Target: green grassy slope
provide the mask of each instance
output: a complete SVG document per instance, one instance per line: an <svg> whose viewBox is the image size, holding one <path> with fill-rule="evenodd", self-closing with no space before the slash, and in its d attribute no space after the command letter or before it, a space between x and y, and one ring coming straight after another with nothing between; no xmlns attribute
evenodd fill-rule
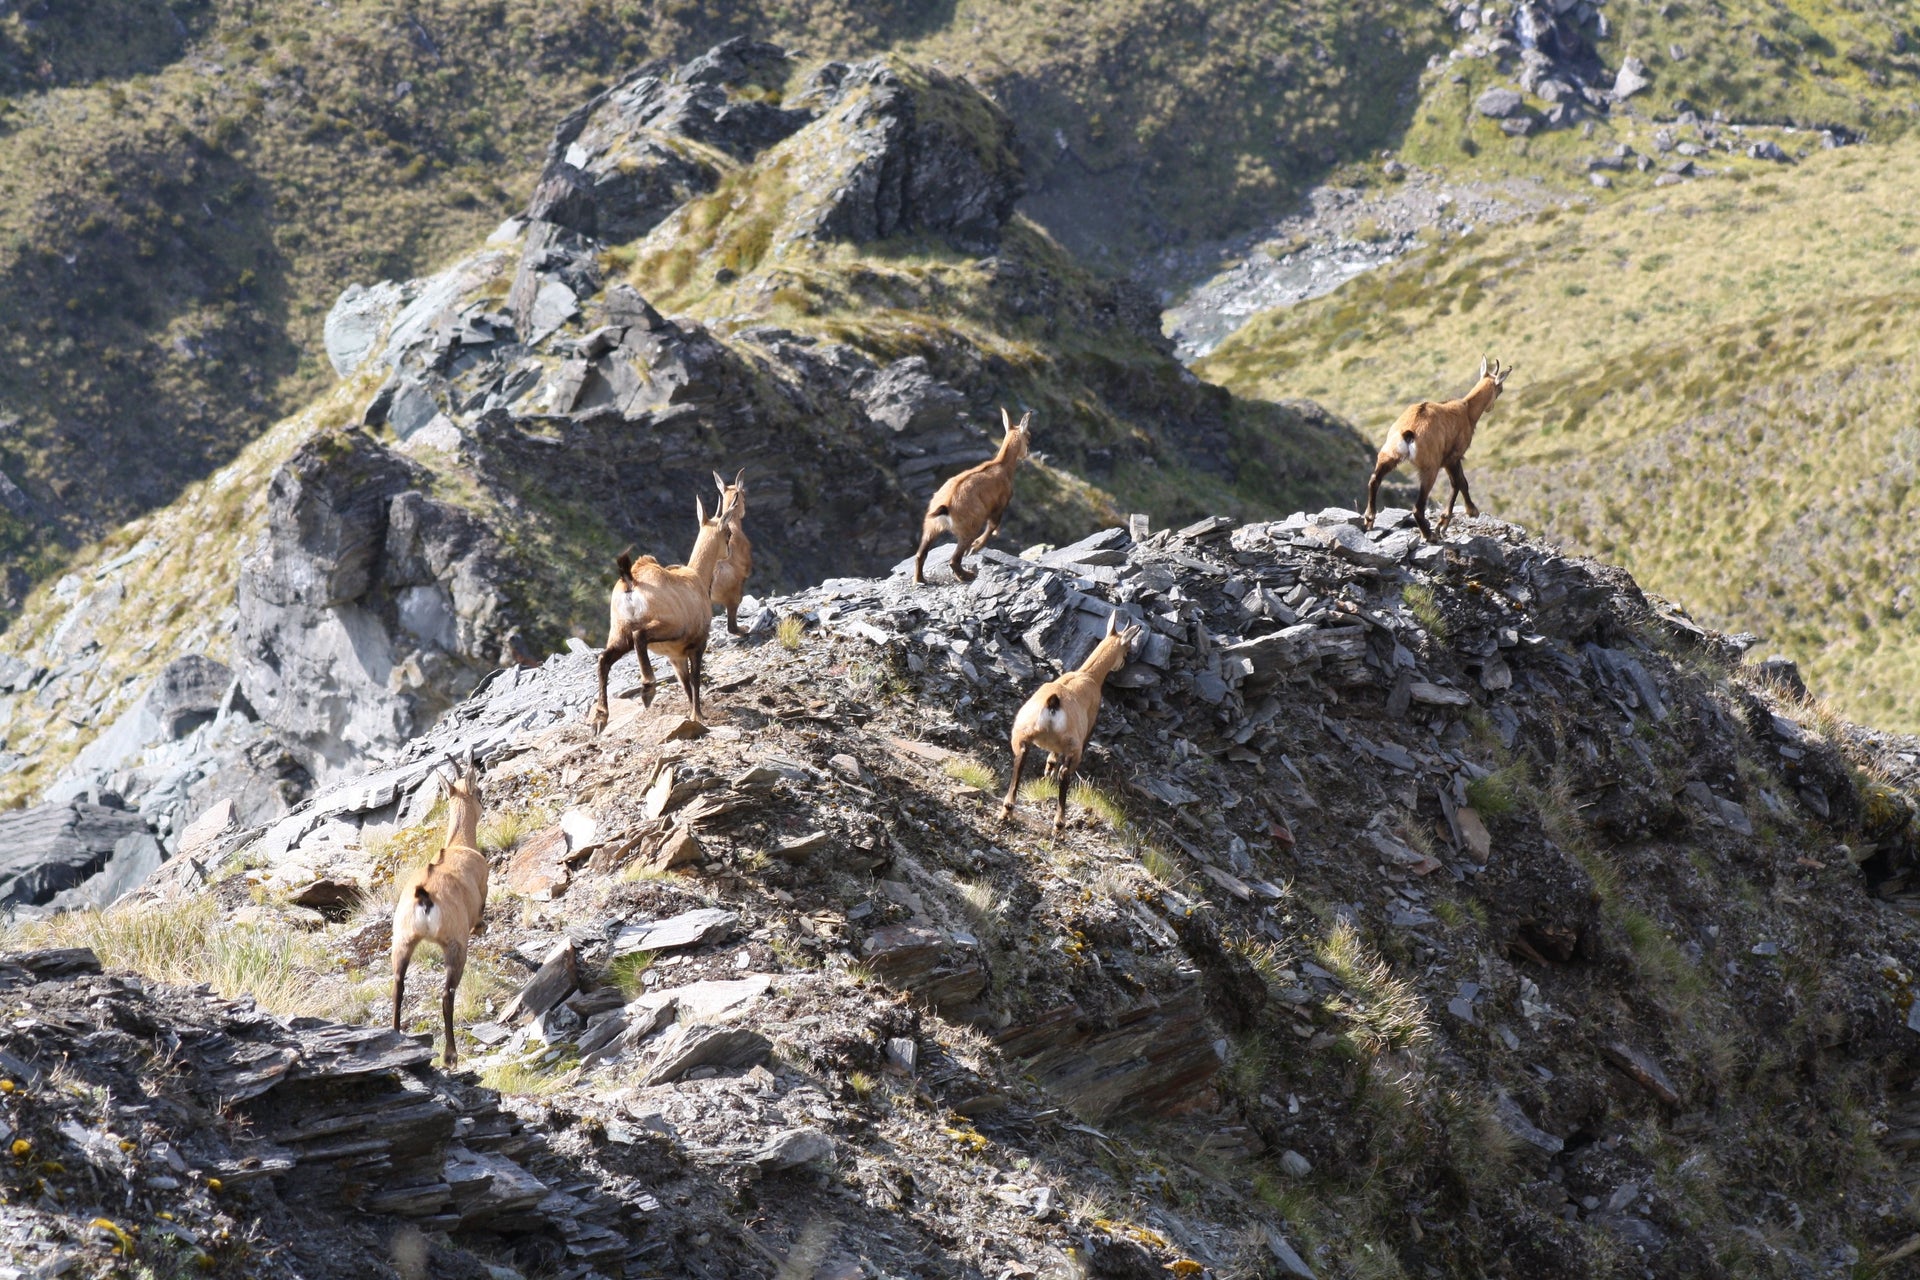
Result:
<svg viewBox="0 0 1920 1280"><path fill-rule="evenodd" d="M1483 350L1518 363L1518 372L1475 443L1470 470L1482 506L1624 564L1651 588L1680 599L1728 629L1752 629L1808 664L1818 688L1852 713L1892 727L1920 728L1920 651L1908 571L1920 546L1907 503L1920 455L1920 343L1909 320L1920 292L1920 142L1821 153L1796 170L1745 182L1719 180L1636 195L1605 208L1549 214L1408 259L1306 306L1260 317L1201 365L1201 372L1245 394L1313 396L1376 437L1406 401L1460 393Z"/></svg>

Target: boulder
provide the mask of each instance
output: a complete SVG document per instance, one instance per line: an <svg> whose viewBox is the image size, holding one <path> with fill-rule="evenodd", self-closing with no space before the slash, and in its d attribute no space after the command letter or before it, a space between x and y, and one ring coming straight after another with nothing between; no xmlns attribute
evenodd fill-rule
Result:
<svg viewBox="0 0 1920 1280"><path fill-rule="evenodd" d="M1629 56L1622 63L1617 73L1612 90L1615 99L1623 101L1650 87L1652 82L1646 71L1644 63L1637 57Z"/></svg>
<svg viewBox="0 0 1920 1280"><path fill-rule="evenodd" d="M785 148L789 175L798 195L788 221L802 236L863 243L917 231L944 234L962 247L991 250L1025 188L1010 117L972 86L936 69L908 68L878 60L854 64L830 63L813 74L799 96L802 104L821 103L821 118Z"/></svg>
<svg viewBox="0 0 1920 1280"><path fill-rule="evenodd" d="M924 356L910 356L894 362L856 388L855 397L872 421L897 434L916 434L951 429L968 404L964 396L933 376Z"/></svg>
<svg viewBox="0 0 1920 1280"><path fill-rule="evenodd" d="M49 804L18 811L0 812L0 908L51 904L61 892L77 889L123 856L129 864L139 861L145 866L138 879L158 864L158 849L146 850L153 839L142 819L135 813L78 800L62 804ZM115 887L114 897L132 887L130 870L93 887L95 895Z"/></svg>
<svg viewBox="0 0 1920 1280"><path fill-rule="evenodd" d="M1506 119L1522 109L1523 95L1515 89L1503 87L1487 89L1474 103L1475 110L1482 116L1493 119Z"/></svg>
<svg viewBox="0 0 1920 1280"><path fill-rule="evenodd" d="M173 661L163 668L147 700L162 731L168 739L178 740L215 717L232 682L233 673L227 666L199 654L189 654Z"/></svg>
<svg viewBox="0 0 1920 1280"><path fill-rule="evenodd" d="M390 324L410 298L409 287L390 281L381 281L370 286L351 284L341 293L326 317L323 328L323 340L330 363L341 378L350 377L374 352Z"/></svg>

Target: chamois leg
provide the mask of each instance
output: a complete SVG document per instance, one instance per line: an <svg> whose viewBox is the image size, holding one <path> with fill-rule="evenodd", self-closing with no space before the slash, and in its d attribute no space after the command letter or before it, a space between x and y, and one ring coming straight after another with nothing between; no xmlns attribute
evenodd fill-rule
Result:
<svg viewBox="0 0 1920 1280"><path fill-rule="evenodd" d="M736 636L746 635L745 629L739 626L737 620L738 602L726 605L727 627L730 634Z"/></svg>
<svg viewBox="0 0 1920 1280"><path fill-rule="evenodd" d="M1058 787L1056 816L1053 833L1056 839L1063 836L1066 823L1068 798L1076 762L1063 757L1057 760L1056 778Z"/></svg>
<svg viewBox="0 0 1920 1280"><path fill-rule="evenodd" d="M697 670L692 652L686 649L670 651L668 658L687 698L690 713L697 721L700 717L699 700L697 684Z"/></svg>
<svg viewBox="0 0 1920 1280"><path fill-rule="evenodd" d="M590 725L596 736L605 726L609 717L608 694L608 681L610 670L620 657L635 647L630 635L622 633L609 637L608 644L600 656L598 663L597 697L589 718Z"/></svg>
<svg viewBox="0 0 1920 1280"><path fill-rule="evenodd" d="M1422 473L1414 511L1417 524L1427 542L1432 543L1440 541L1428 521L1427 510L1428 499L1437 476L1436 472L1431 474Z"/></svg>
<svg viewBox="0 0 1920 1280"><path fill-rule="evenodd" d="M924 584L924 564L930 548L949 522L942 518L930 517L923 521L922 536L915 557L914 583Z"/></svg>
<svg viewBox="0 0 1920 1280"><path fill-rule="evenodd" d="M405 980L413 949L410 944L401 949L394 951L392 960L393 975L393 1010L392 1029L397 1032L401 1030L402 1010L404 999Z"/></svg>
<svg viewBox="0 0 1920 1280"><path fill-rule="evenodd" d="M444 948L447 971L442 1001L443 1027L445 1039L443 1062L448 1070L456 1066L458 1057L454 1026L454 1009L457 990L463 975L467 954L465 941Z"/></svg>
<svg viewBox="0 0 1920 1280"><path fill-rule="evenodd" d="M1398 458L1378 460L1370 478L1367 493L1367 501L1362 524L1363 529L1370 530L1374 527L1377 507L1377 495L1382 480L1398 466Z"/></svg>
<svg viewBox="0 0 1920 1280"><path fill-rule="evenodd" d="M1026 755L1028 748L1024 746L1016 746L1014 750L1012 774L1002 809L1001 818L1002 823L1010 820L1013 813Z"/></svg>
<svg viewBox="0 0 1920 1280"><path fill-rule="evenodd" d="M1463 501L1468 518L1477 518L1480 514L1479 509L1472 499L1469 486L1464 471L1463 461L1457 461L1448 469L1450 482Z"/></svg>
<svg viewBox="0 0 1920 1280"><path fill-rule="evenodd" d="M956 581L963 583L972 582L977 575L964 567L963 558L979 535L976 531L963 528L956 523L952 530L956 540L951 561L951 569Z"/></svg>
<svg viewBox="0 0 1920 1280"><path fill-rule="evenodd" d="M990 520L987 526L969 548L969 553L976 554L981 551L992 538L998 535L1000 528L1000 518L996 517Z"/></svg>
<svg viewBox="0 0 1920 1280"><path fill-rule="evenodd" d="M656 693L656 682L650 655L644 635L636 639L634 645L635 656L642 672L641 700L644 707L650 707Z"/></svg>

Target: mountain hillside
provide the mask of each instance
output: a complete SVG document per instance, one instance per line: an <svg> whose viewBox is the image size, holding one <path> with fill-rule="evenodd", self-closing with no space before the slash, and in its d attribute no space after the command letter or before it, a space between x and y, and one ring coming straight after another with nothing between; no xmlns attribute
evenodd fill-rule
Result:
<svg viewBox="0 0 1920 1280"><path fill-rule="evenodd" d="M1576 205L1418 253L1311 303L1258 317L1196 367L1245 395L1310 395L1351 418L1375 441L1405 402L1461 393L1483 351L1519 365L1509 388L1476 439L1468 470L1484 509L1549 530L1574 546L1621 561L1652 587L1688 601L1718 625L1761 633L1768 647L1793 654L1838 707L1902 728L1920 727L1920 649L1904 567L1917 552L1904 511L1915 463L1915 346L1904 316L1920 288L1919 146L1901 143L1812 153L1797 166L1737 181L1696 179L1594 207ZM1350 501L1361 501L1364 475L1354 475Z"/></svg>
<svg viewBox="0 0 1920 1280"><path fill-rule="evenodd" d="M622 666L608 730L590 734L591 652L506 671L387 763L257 827L217 805L135 898L9 931L0 982L20 1009L0 1034L12 1089L0 1101L14 1149L0 1221L32 1265L191 1264L212 1275L405 1275L416 1248L436 1275L1085 1277L1892 1276L1920 1245L1914 1200L1915 742L1857 731L1795 694L1790 668L1757 681L1728 645L1608 566L1570 559L1494 520L1466 521L1449 547L1425 547L1400 510L1370 537L1333 509L1262 524L1213 519L1135 540L1113 527L1030 561L990 552L974 585L848 578L769 603L751 638L712 657L706 729L683 722L677 689L642 708ZM391 882L439 844L436 766L471 749L481 763L493 901L455 1012L467 1075L435 1071L418 1042L385 1032ZM1009 720L1030 687L1090 648L1114 609L1145 632L1108 694L1059 839L1047 781L1031 776L1010 824L998 821ZM438 1033L435 971L417 963L405 1026Z"/></svg>
<svg viewBox="0 0 1920 1280"><path fill-rule="evenodd" d="M573 637L603 638L614 559L629 546L677 563L692 544L694 499L713 495L713 471L747 472L755 593L889 567L914 547L926 501L942 478L993 455L1002 409L1033 410L1036 456L1021 468L1004 536L1017 545L1070 540L1076 530L1139 510L1187 521L1220 501L1256 517L1329 498L1365 455L1352 431L1310 403L1240 402L1181 368L1139 288L1090 274L1014 207L1024 182L1008 117L968 83L908 62L824 63L775 105L764 84L799 74L780 46L738 39L675 68L641 69L584 103L559 124L527 211L438 275L347 290L324 324L325 355L342 380L177 501L77 554L67 573L36 591L0 645L0 798L11 804L105 790L144 814L168 848L196 810L228 796L252 819L275 815L306 788L412 738L501 664L535 660ZM224 730L177 713L173 670L204 700L244 712Z"/></svg>
<svg viewBox="0 0 1920 1280"><path fill-rule="evenodd" d="M808 62L895 52L969 76L1011 113L1030 185L1026 211L1073 253L1177 291L1195 267L1182 250L1270 223L1317 181L1386 147L1469 176L1526 173L1568 186L1582 114L1516 139L1502 130L1551 115L1553 104L1531 94L1501 121L1472 108L1487 86L1542 83L1526 73L1548 27L1558 71L1609 88L1625 58L1638 58L1647 86L1634 101L1656 115L1680 109L1889 138L1910 123L1916 97L1913 17L1901 4L1651 5L1435 5L1398 0L1277 7L1238 0L850 5L499 4L496 0L424 0L401 11L365 0L316 7L287 0L35 0L0 12L0 297L10 320L0 374L0 618L79 546L201 480L325 385L318 340L323 316L344 286L432 272L521 204L555 114L652 57L686 60L730 35L769 39L800 50Z"/></svg>

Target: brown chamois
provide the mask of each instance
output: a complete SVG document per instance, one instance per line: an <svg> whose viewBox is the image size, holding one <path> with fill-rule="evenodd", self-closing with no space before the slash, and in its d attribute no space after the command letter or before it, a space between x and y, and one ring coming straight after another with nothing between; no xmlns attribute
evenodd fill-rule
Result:
<svg viewBox="0 0 1920 1280"><path fill-rule="evenodd" d="M455 994L464 974L469 938L482 930L490 865L477 848L477 831L482 805L477 767L470 749L463 767L447 757L456 772L448 781L448 826L442 849L428 862L400 880L392 924L393 1030L400 1031L407 969L416 947L423 942L435 943L443 954L446 972L442 1006L445 1042L443 1060L446 1067L455 1067L458 1058L454 1028Z"/></svg>
<svg viewBox="0 0 1920 1280"><path fill-rule="evenodd" d="M598 693L589 720L596 734L608 720L608 675L615 662L627 652L634 652L642 672L641 703L650 707L655 691L655 678L649 654L654 651L668 657L686 694L693 719L701 718L700 686L712 615L710 595L716 567L728 556L733 500L729 498L714 517L707 517L702 500L695 498L700 531L686 566L662 566L650 555L635 561L624 552L617 560L619 575L611 593L609 640L598 661Z"/></svg>
<svg viewBox="0 0 1920 1280"><path fill-rule="evenodd" d="M1480 513L1470 494L1462 462L1471 445L1478 422L1492 408L1513 368L1483 359L1477 383L1464 398L1443 402L1422 402L1409 406L1395 422L1378 454L1369 484L1362 527L1370 530L1374 527L1378 489L1383 479L1405 460L1416 466L1419 478L1418 497L1414 508L1416 521L1427 542L1439 540L1426 515L1428 496L1443 468L1452 483L1447 509L1439 521L1439 531L1443 534L1451 522L1455 499L1464 499L1467 516L1476 517Z"/></svg>
<svg viewBox="0 0 1920 1280"><path fill-rule="evenodd" d="M1110 614L1105 636L1079 668L1041 686L1026 702L1014 719L1011 737L1014 770L1002 809L1002 822L1011 819L1028 749L1038 748L1049 752L1047 771L1057 778L1059 789L1054 834L1059 837L1065 826L1068 791L1100 709L1104 680L1127 661L1132 646L1142 632L1137 623L1119 631L1117 612Z"/></svg>
<svg viewBox="0 0 1920 1280"><path fill-rule="evenodd" d="M729 633L736 636L746 634L737 621L737 613L744 594L744 587L752 567L751 545L744 531L744 509L745 491L743 467L738 473L732 485L728 485L717 471L712 474L720 493L722 509L732 511L728 525L730 538L727 555L715 568L710 595L712 603L725 607Z"/></svg>
<svg viewBox="0 0 1920 1280"><path fill-rule="evenodd" d="M998 531L1012 495L1014 475L1020 461L1030 453L1029 410L1016 426L1002 407L1004 438L994 457L947 480L930 499L915 560L914 582L924 583L924 563L932 543L941 533L951 533L956 539L951 565L956 580L970 583L976 575L963 569L962 556L980 550Z"/></svg>

